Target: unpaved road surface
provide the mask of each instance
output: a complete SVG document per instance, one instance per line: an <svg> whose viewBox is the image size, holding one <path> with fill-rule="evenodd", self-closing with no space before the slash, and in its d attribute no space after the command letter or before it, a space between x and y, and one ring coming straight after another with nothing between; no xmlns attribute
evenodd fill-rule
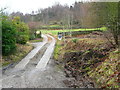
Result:
<svg viewBox="0 0 120 90"><path fill-rule="evenodd" d="M61 87L65 88L66 87L64 83L63 82L66 78L64 72L55 65L52 54L55 46L55 39L52 37L48 35L47 37L44 35L43 34L44 40L44 41L39 43L35 43L33 44L35 47L29 54L16 65L13 66L5 70L5 71L2 75L2 79L0 81L2 81L2 88L63 88ZM48 37L53 39L50 41L48 41Z"/></svg>

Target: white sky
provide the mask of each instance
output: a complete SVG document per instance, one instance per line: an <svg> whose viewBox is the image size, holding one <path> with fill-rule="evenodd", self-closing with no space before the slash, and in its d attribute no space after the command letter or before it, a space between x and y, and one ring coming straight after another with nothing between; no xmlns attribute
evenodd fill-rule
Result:
<svg viewBox="0 0 120 90"><path fill-rule="evenodd" d="M36 11L41 8L46 8L53 5L58 2L63 5L68 4L66 5L70 5L74 4L75 1L120 1L120 0L0 0L0 9L3 8L7 8L7 10L5 11L9 12L9 13L14 11L15 12L19 11L25 13L23 14L27 13L31 13L32 11Z"/></svg>
<svg viewBox="0 0 120 90"><path fill-rule="evenodd" d="M58 2L63 5L66 4L71 5L76 1L82 1L80 0L0 0L0 8L1 8L7 7L7 12L11 12L15 11L15 12L19 11L25 13L31 13L32 11L36 11L41 8L46 8L53 5L57 2ZM83 0L85 1L87 0Z"/></svg>

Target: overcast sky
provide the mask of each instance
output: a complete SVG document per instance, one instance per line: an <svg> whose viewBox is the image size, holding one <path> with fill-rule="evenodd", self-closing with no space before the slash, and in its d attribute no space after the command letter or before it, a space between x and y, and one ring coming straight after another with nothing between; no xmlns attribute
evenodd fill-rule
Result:
<svg viewBox="0 0 120 90"><path fill-rule="evenodd" d="M40 8L46 8L53 5L58 2L63 5L66 4L71 5L76 1L82 1L80 0L0 0L0 8L2 8L7 7L7 11L10 12L16 11L15 12L19 11L25 13L31 13L32 11L36 11ZM85 1L87 0L83 0Z"/></svg>
<svg viewBox="0 0 120 90"><path fill-rule="evenodd" d="M7 10L5 11L9 12L13 12L13 11L15 12L19 11L25 13L23 14L27 13L31 13L32 11L36 11L41 8L46 8L50 6L54 5L54 4L59 2L60 4L65 5L65 4L70 5L74 4L75 1L120 1L120 0L0 0L0 9L3 8L7 8Z"/></svg>

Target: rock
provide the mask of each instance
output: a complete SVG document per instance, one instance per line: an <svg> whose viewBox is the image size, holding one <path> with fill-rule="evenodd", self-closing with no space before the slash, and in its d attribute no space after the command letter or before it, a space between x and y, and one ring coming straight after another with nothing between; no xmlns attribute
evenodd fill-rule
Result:
<svg viewBox="0 0 120 90"><path fill-rule="evenodd" d="M69 86L73 83L71 81L67 80L63 80L63 83L67 86Z"/></svg>

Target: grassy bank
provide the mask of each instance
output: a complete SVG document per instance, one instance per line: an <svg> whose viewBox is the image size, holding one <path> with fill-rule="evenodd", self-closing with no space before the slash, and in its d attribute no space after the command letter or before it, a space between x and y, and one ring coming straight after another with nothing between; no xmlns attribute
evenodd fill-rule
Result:
<svg viewBox="0 0 120 90"><path fill-rule="evenodd" d="M55 59L56 59L61 62L61 58L62 60L62 62L65 63L65 70L67 77L70 77L71 75L76 78L78 78L80 74L81 75L89 78L98 86L96 87L103 88L120 88L119 84L120 82L120 78L119 80L120 75L119 70L120 72L120 52L115 50L110 44L107 40L107 39L102 36L104 35L89 34L91 35L81 35L80 38L74 39L66 39L64 43L64 41L59 41L57 42L54 54ZM76 85L78 88L79 86L78 84L78 86ZM85 38L82 38L83 37ZM67 70L69 71L66 71ZM70 72L72 73L69 73Z"/></svg>
<svg viewBox="0 0 120 90"><path fill-rule="evenodd" d="M44 41L43 40L43 38L37 38L33 40L28 41L31 43L40 42Z"/></svg>
<svg viewBox="0 0 120 90"><path fill-rule="evenodd" d="M33 46L29 45L25 44L27 45L23 45L17 44L17 48L15 52L13 54L6 56L2 56L2 66L4 67L12 63L18 62L19 61L27 55L33 48Z"/></svg>
<svg viewBox="0 0 120 90"><path fill-rule="evenodd" d="M34 47L29 44L21 45L22 44L17 44L17 48L14 53L7 56L2 56L2 60L1 60L3 68L4 67L8 65L13 63L18 62L24 58L33 48ZM33 40L28 41L30 42L28 43L42 42L43 40L43 38L37 38Z"/></svg>
<svg viewBox="0 0 120 90"><path fill-rule="evenodd" d="M61 52L62 46L62 41L57 41L54 52L54 59L57 60L59 59L59 56L63 53Z"/></svg>
<svg viewBox="0 0 120 90"><path fill-rule="evenodd" d="M119 77L120 79L120 71L119 73L120 69L120 59L118 58L120 55L120 53L118 53L114 51L112 52L111 52L106 60L100 65L96 68L90 71L88 74L91 78L95 80L97 84L103 88L120 88L119 84L120 82Z"/></svg>

